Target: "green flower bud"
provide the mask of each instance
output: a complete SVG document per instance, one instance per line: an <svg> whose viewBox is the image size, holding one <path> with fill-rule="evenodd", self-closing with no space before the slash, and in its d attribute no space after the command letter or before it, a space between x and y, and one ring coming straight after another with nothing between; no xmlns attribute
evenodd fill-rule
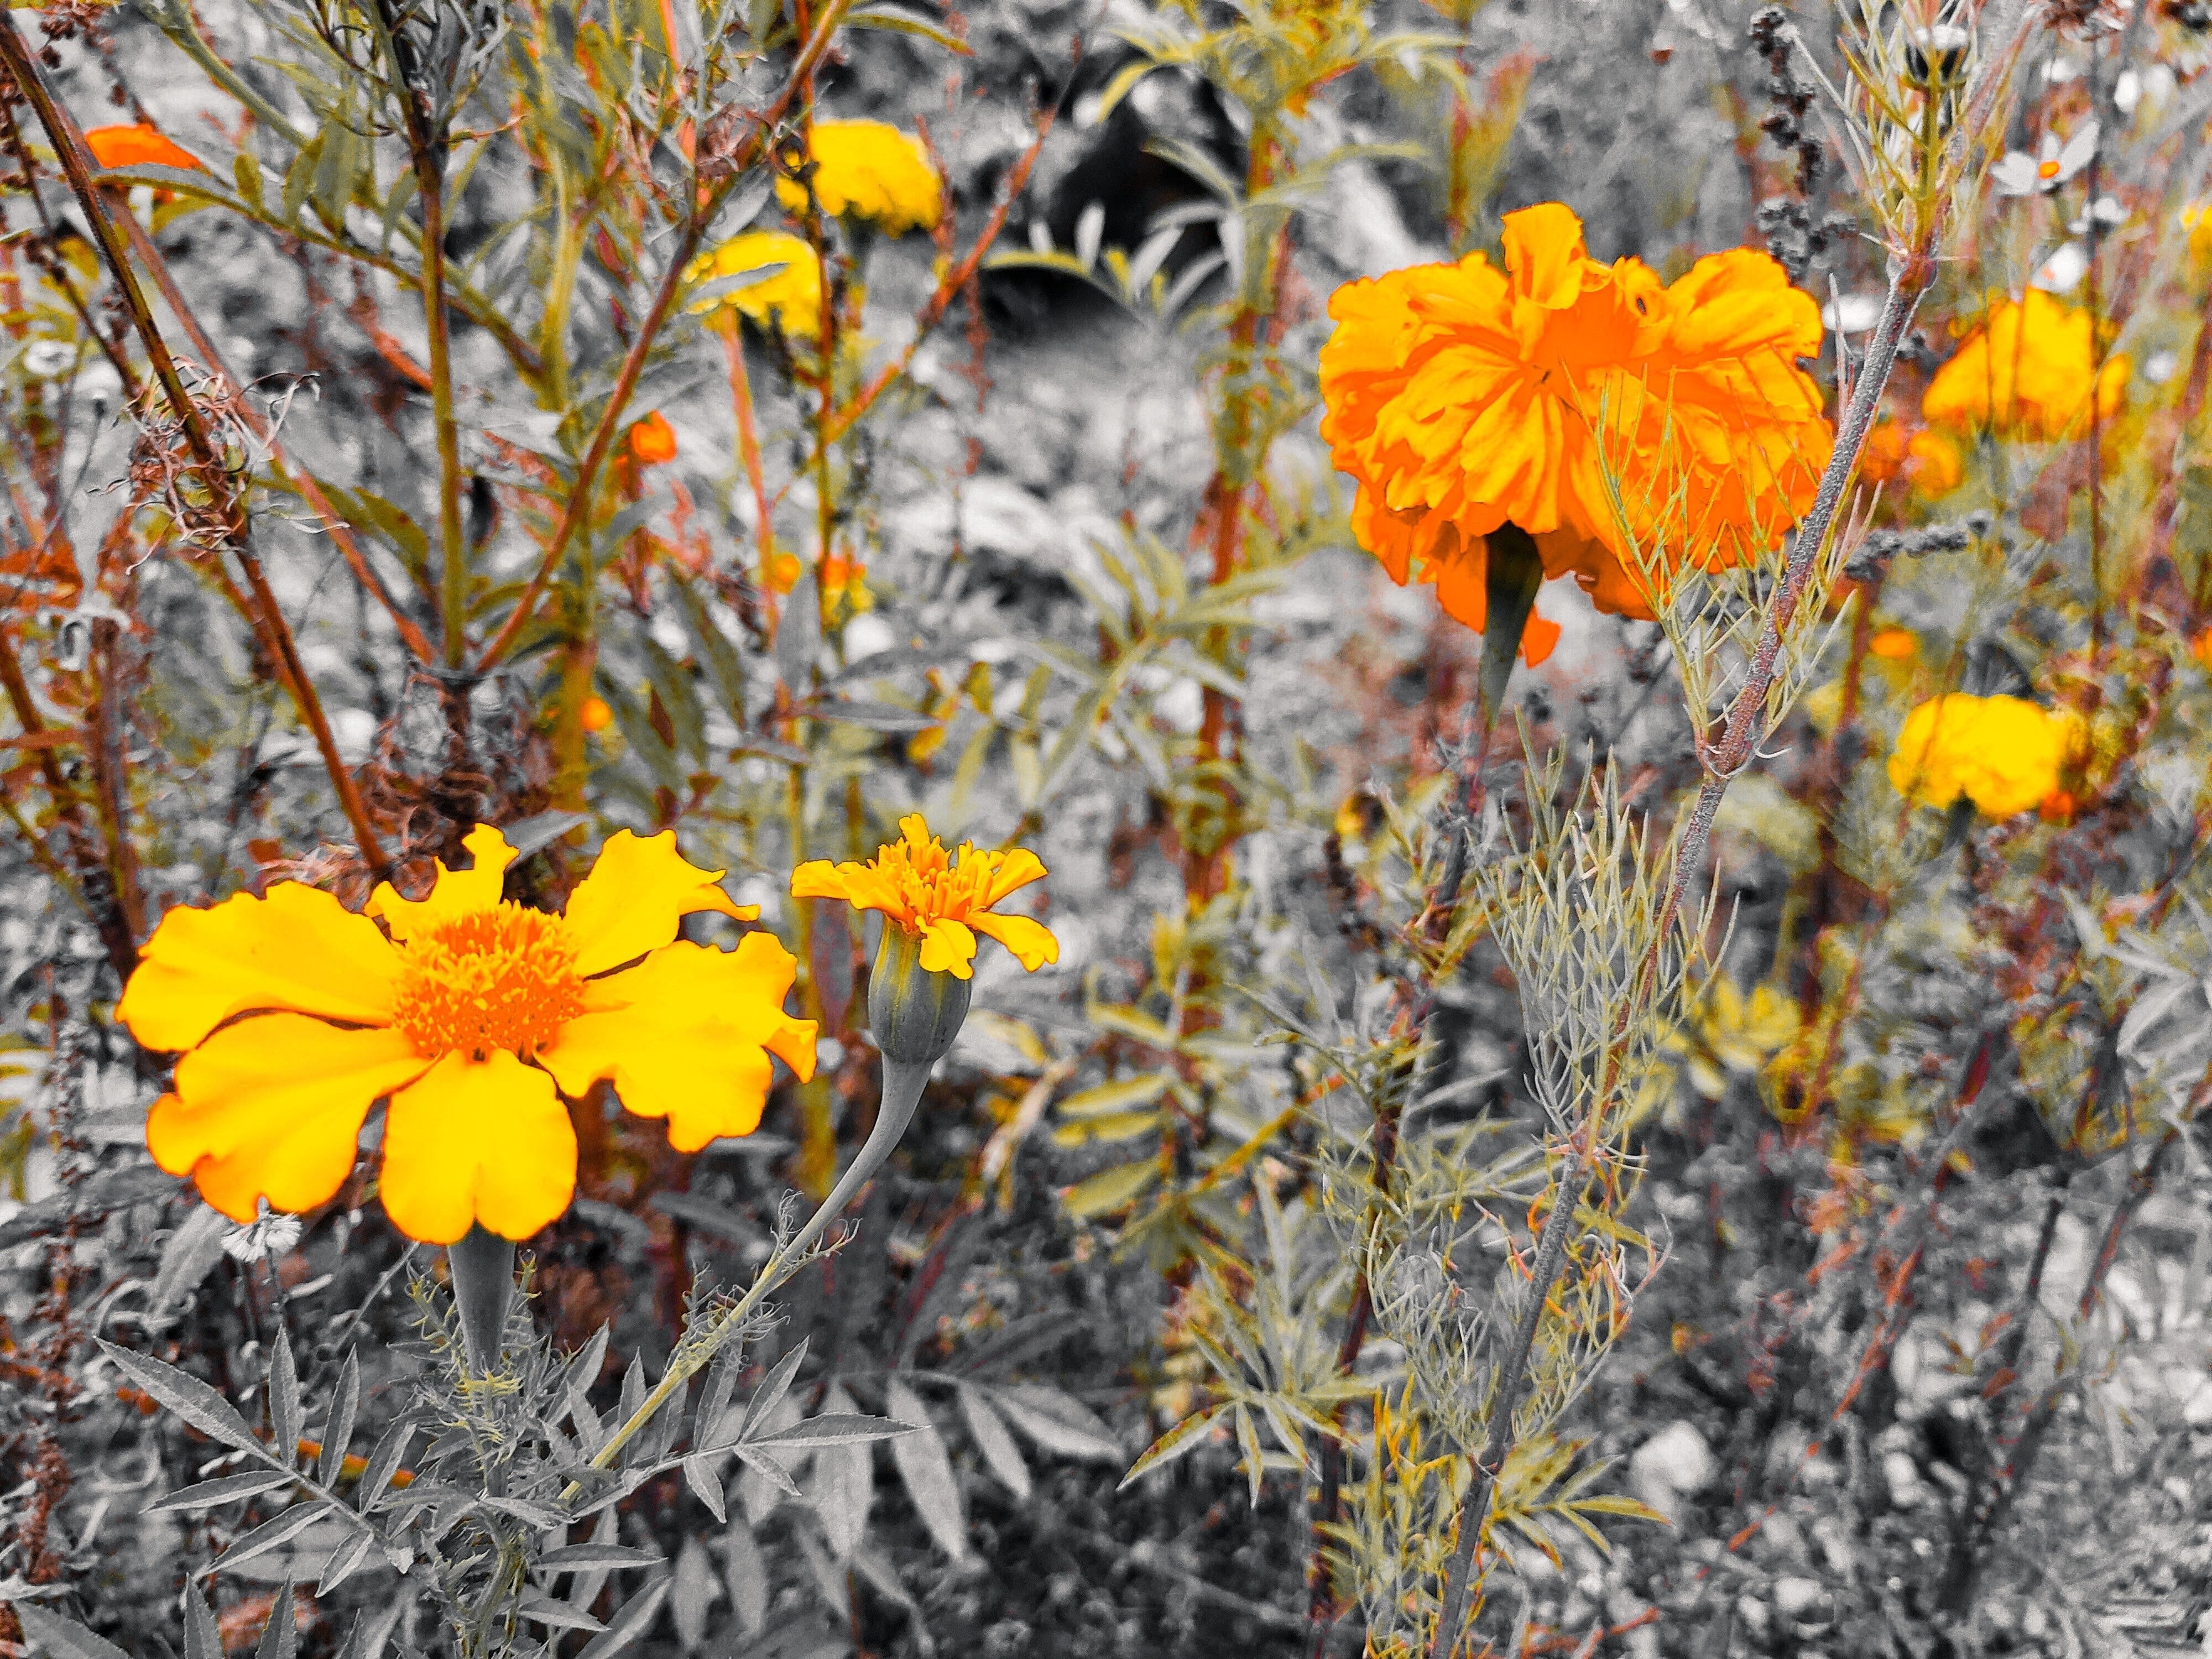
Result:
<svg viewBox="0 0 2212 1659"><path fill-rule="evenodd" d="M921 940L896 922L885 921L870 982L869 1007L872 1032L878 1048L887 1060L928 1066L950 1049L969 1010L972 980L946 972L925 970L920 964Z"/></svg>

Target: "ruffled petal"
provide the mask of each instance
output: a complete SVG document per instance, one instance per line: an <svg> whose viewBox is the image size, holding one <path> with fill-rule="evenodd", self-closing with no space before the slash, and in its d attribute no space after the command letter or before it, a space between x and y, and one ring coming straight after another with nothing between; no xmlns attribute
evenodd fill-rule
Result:
<svg viewBox="0 0 2212 1659"><path fill-rule="evenodd" d="M475 861L468 870L454 871L439 860L436 878L430 891L422 901L404 899L389 882L379 883L366 908L368 915L382 918L394 938L404 940L459 916L496 908L502 897L505 871L518 855L500 831L492 826L479 823L463 841Z"/></svg>
<svg viewBox="0 0 2212 1659"><path fill-rule="evenodd" d="M262 1197L276 1210L296 1213L313 1209L334 1196L353 1166L360 1129L376 1099L421 1076L431 1064L394 1030L344 1030L298 1013L274 1012L240 1021L216 1033L183 1058L176 1070L176 1091L155 1103L147 1126L149 1147L159 1166L174 1175L191 1175L207 1202L236 1221L252 1221Z"/></svg>
<svg viewBox="0 0 2212 1659"><path fill-rule="evenodd" d="M986 905L994 906L1007 896L1047 876L1048 871L1034 853L1024 848L1015 848L1006 853L992 874L987 891Z"/></svg>
<svg viewBox="0 0 2212 1659"><path fill-rule="evenodd" d="M1019 959L1025 970L1033 971L1048 963L1059 961L1059 946L1055 936L1041 923L1030 917L984 913L972 915L969 924L975 932L996 939Z"/></svg>
<svg viewBox="0 0 2212 1659"><path fill-rule="evenodd" d="M286 1009L370 1026L389 1023L398 972L398 957L372 921L347 910L329 893L296 883L280 883L261 898L241 893L208 908L182 908L169 910L148 942L118 1008L118 1015L140 1042L150 1049L174 1051L193 1048L226 1019L246 1011Z"/></svg>
<svg viewBox="0 0 2212 1659"><path fill-rule="evenodd" d="M717 1138L748 1134L757 1127L773 1079L769 1054L782 1059L803 1082L814 1073L817 1025L785 1014L782 1005L796 976L796 960L771 936L755 932L727 952L678 941L654 952L635 967L593 983L590 1011L567 1022L556 1040L538 1056L567 1093L580 1097L594 1081L611 1079L625 1109L639 1116L667 1118L672 1146L694 1152Z"/></svg>
<svg viewBox="0 0 2212 1659"><path fill-rule="evenodd" d="M791 893L793 897L848 900L849 884L843 867L825 860L817 860L802 863L794 868L792 877Z"/></svg>
<svg viewBox="0 0 2212 1659"><path fill-rule="evenodd" d="M569 897L564 915L578 951L577 970L587 975L605 972L675 940L683 915L709 910L746 921L757 918L757 907L738 906L717 884L725 872L693 866L678 853L673 830L641 839L627 830L617 831L605 842L592 867Z"/></svg>
<svg viewBox="0 0 2212 1659"><path fill-rule="evenodd" d="M1548 310L1564 308L1579 297L1583 289L1582 264L1586 261L1582 223L1570 208L1551 202L1504 215L1502 224L1505 264L1518 293Z"/></svg>
<svg viewBox="0 0 2212 1659"><path fill-rule="evenodd" d="M929 920L923 923L919 964L927 972L948 972L960 979L970 979L976 945L975 935L964 922L947 917Z"/></svg>
<svg viewBox="0 0 2212 1659"><path fill-rule="evenodd" d="M446 1055L416 1082L394 1094L387 1112L380 1192L386 1213L400 1232L421 1243L451 1245L479 1222L489 1231L516 1241L533 1236L563 1213L574 1195L578 1152L572 1122L547 1073L496 1050L480 1061L459 1054Z"/></svg>

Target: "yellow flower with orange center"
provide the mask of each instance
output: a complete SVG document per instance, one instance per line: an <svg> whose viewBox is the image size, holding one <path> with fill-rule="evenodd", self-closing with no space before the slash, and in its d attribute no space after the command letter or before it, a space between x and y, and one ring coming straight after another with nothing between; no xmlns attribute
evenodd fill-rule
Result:
<svg viewBox="0 0 2212 1659"><path fill-rule="evenodd" d="M763 329L775 326L796 339L812 341L820 337L823 291L819 258L811 246L799 237L781 231L745 231L696 258L685 271L685 282L693 286L766 270L759 279L690 306L691 310L732 327L740 317Z"/></svg>
<svg viewBox="0 0 2212 1659"><path fill-rule="evenodd" d="M1918 804L1947 809L1964 799L1988 818L2005 818L2036 807L2060 792L2062 776L2087 760L2089 734L2083 719L2071 709L2051 710L2020 697L1952 693L1922 703L1909 714L1887 765L1887 776L1900 793Z"/></svg>
<svg viewBox="0 0 2212 1659"><path fill-rule="evenodd" d="M933 228L941 218L944 181L919 142L895 126L874 120L817 121L811 129L805 156L814 165L810 186L821 210L833 216L849 216L872 222L886 234L896 236L914 228ZM779 201L790 213L803 213L808 205L808 187L793 179L779 178L775 186Z"/></svg>
<svg viewBox="0 0 2212 1659"><path fill-rule="evenodd" d="M358 1137L375 1102L386 1098L380 1195L396 1228L421 1243L453 1243L477 1224L513 1240L533 1235L568 1207L578 1170L574 1128L562 1103L608 1079L630 1113L668 1120L670 1144L684 1152L757 1127L778 1055L804 1080L813 1071L816 1025L781 1012L797 964L771 935L751 932L730 952L678 940L681 917L702 911L754 918L676 850L672 831L646 839L617 831L558 915L502 900L504 872L517 854L496 829L480 824L465 839L473 866L439 871L426 897L410 901L383 883L357 914L325 892L295 882L166 915L148 943L117 1012L145 1048L180 1052L173 1088L149 1112L148 1143L161 1168L193 1178L209 1204L240 1222L254 1219L262 1200L278 1211L305 1212L332 1199L354 1167Z"/></svg>
<svg viewBox="0 0 2212 1659"><path fill-rule="evenodd" d="M1019 848L1006 852L980 850L966 842L950 854L918 813L900 820L901 840L882 846L875 858L866 863L816 860L800 865L793 874L793 897L842 899L856 908L876 910L920 945L919 965L924 971L969 979L979 933L1000 941L1030 971L1059 959L1059 945L1048 928L1029 916L994 914L994 907L1014 892L1046 877L1046 868L1033 853Z"/></svg>
<svg viewBox="0 0 2212 1659"><path fill-rule="evenodd" d="M2089 424L2093 401L2100 419L2110 419L2118 410L2131 369L2131 359L2116 353L2098 366L2095 321L2087 310L2071 307L2041 289L2028 289L2023 301L1992 297L1983 313L1965 332L1956 352L1937 370L1923 397L1923 415L1931 424L1970 435L1986 430L2024 441L2047 442L2079 435Z"/></svg>
<svg viewBox="0 0 2212 1659"><path fill-rule="evenodd" d="M1632 258L1603 265L1586 255L1579 219L1564 205L1552 203L1505 216L1504 271L1481 254L1358 281L1336 290L1328 309L1339 325L1320 356L1333 464L1358 481L1352 530L1397 582L1434 581L1444 611L1478 630L1486 622L1487 537L1510 523L1533 538L1548 576L1573 573L1601 610L1650 618L1652 600L1632 549L1668 568L1729 565L1765 552L1810 501L1832 444L1819 386L1796 363L1820 349L1820 309L1767 255L1745 249L1705 258L1671 287ZM1558 630L1532 619L1523 650L1540 661Z"/></svg>

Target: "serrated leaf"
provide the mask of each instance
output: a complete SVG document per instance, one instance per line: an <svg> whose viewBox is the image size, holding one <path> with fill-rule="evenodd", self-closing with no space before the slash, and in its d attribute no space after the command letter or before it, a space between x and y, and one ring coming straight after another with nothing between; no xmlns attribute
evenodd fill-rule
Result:
<svg viewBox="0 0 2212 1659"><path fill-rule="evenodd" d="M379 1541L373 1532L362 1528L333 1552L319 1577L316 1593L319 1596L328 1593L342 1583L362 1566Z"/></svg>
<svg viewBox="0 0 2212 1659"><path fill-rule="evenodd" d="M185 1623L184 1636L185 1659L224 1659L218 1624L202 1589L196 1584L187 1584L184 1593Z"/></svg>
<svg viewBox="0 0 2212 1659"><path fill-rule="evenodd" d="M1013 1424L1039 1446L1066 1455L1119 1464L1125 1455L1103 1423L1082 1405L1061 1391L1034 1384L1006 1385L991 1390L991 1398Z"/></svg>
<svg viewBox="0 0 2212 1659"><path fill-rule="evenodd" d="M916 1432L915 1426L887 1419L847 1413L834 1413L804 1420L791 1428L755 1437L744 1445L766 1449L837 1447L893 1439Z"/></svg>
<svg viewBox="0 0 2212 1659"><path fill-rule="evenodd" d="M561 1629L570 1629L597 1632L605 1629L604 1623L590 1614L569 1606L565 1602L536 1595L526 1595L515 1608L520 1617L538 1624Z"/></svg>
<svg viewBox="0 0 2212 1659"><path fill-rule="evenodd" d="M802 1338L763 1378L748 1405L738 1434L740 1440L750 1436L757 1425L769 1419L784 1400L805 1356L809 1340Z"/></svg>
<svg viewBox="0 0 2212 1659"><path fill-rule="evenodd" d="M359 1402L360 1376L356 1350L349 1349L340 1375L336 1398L324 1431L324 1447L319 1467L319 1476L325 1486L333 1485L338 1478L352 1434Z"/></svg>
<svg viewBox="0 0 2212 1659"><path fill-rule="evenodd" d="M538 1570L555 1576L590 1569L621 1569L652 1565L665 1559L654 1552L606 1542L587 1542L558 1548L540 1556L533 1565Z"/></svg>
<svg viewBox="0 0 2212 1659"><path fill-rule="evenodd" d="M968 1559L965 1517L958 1485L945 1445L924 1403L902 1379L893 1376L886 1384L887 1409L892 1417L915 1425L919 1432L894 1439L890 1446L893 1462L926 1527L937 1544L957 1563Z"/></svg>
<svg viewBox="0 0 2212 1659"><path fill-rule="evenodd" d="M1130 1468L1119 1485L1124 1488L1152 1470L1186 1455L1206 1440L1217 1418L1224 1407L1218 1406L1188 1417L1155 1441Z"/></svg>
<svg viewBox="0 0 2212 1659"><path fill-rule="evenodd" d="M606 1629L585 1645L576 1659L611 1659L645 1636L671 1587L671 1579L665 1576L645 1585L617 1613Z"/></svg>
<svg viewBox="0 0 2212 1659"><path fill-rule="evenodd" d="M234 1448L265 1456L267 1449L234 1407L210 1387L179 1370L97 1338L98 1347L133 1383L199 1432Z"/></svg>
<svg viewBox="0 0 2212 1659"><path fill-rule="evenodd" d="M298 1643L295 1586L289 1576L281 1584L274 1599L271 1612L255 1650L255 1659L296 1659Z"/></svg>
<svg viewBox="0 0 2212 1659"><path fill-rule="evenodd" d="M149 1515L166 1510L204 1509L260 1495L293 1484L297 1477L287 1472L270 1470L219 1478L185 1487L146 1506Z"/></svg>
<svg viewBox="0 0 2212 1659"><path fill-rule="evenodd" d="M124 1650L73 1620L49 1612L25 1600L12 1603L27 1644L36 1652L47 1656L47 1659L130 1659Z"/></svg>
<svg viewBox="0 0 2212 1659"><path fill-rule="evenodd" d="M1090 1146L1115 1144L1158 1133L1164 1115L1155 1109L1112 1114L1061 1124L1054 1127L1051 1136L1054 1146L1072 1149Z"/></svg>
<svg viewBox="0 0 2212 1659"><path fill-rule="evenodd" d="M374 1508L392 1482L407 1450L416 1426L404 1421L392 1425L378 1442L368 1460L355 1500L365 1510Z"/></svg>
<svg viewBox="0 0 2212 1659"><path fill-rule="evenodd" d="M323 1516L325 1505L302 1502L236 1539L221 1558L200 1571L200 1577L234 1570L291 1541Z"/></svg>
<svg viewBox="0 0 2212 1659"><path fill-rule="evenodd" d="M155 1310L161 1311L192 1295L222 1257L222 1243L233 1225L229 1218L202 1202L172 1233L164 1244L149 1299Z"/></svg>
<svg viewBox="0 0 2212 1659"><path fill-rule="evenodd" d="M672 1571L669 1600L671 1619L685 1652L696 1652L706 1642L712 1602L721 1594L721 1588L703 1543L696 1536L686 1540Z"/></svg>
<svg viewBox="0 0 2212 1659"><path fill-rule="evenodd" d="M722 1484L710 1458L693 1456L683 1460L682 1468L687 1486L720 1524L727 1522Z"/></svg>
<svg viewBox="0 0 2212 1659"><path fill-rule="evenodd" d="M1054 1110L1062 1120L1078 1120L1117 1115L1155 1102L1174 1082L1173 1074L1163 1072L1115 1080L1082 1090L1055 1103Z"/></svg>
<svg viewBox="0 0 2212 1659"><path fill-rule="evenodd" d="M958 1385L957 1396L967 1425L987 1463L999 1480L1019 1499L1028 1499L1033 1488L1032 1480L1018 1444L1002 1417L983 1390L964 1381Z"/></svg>

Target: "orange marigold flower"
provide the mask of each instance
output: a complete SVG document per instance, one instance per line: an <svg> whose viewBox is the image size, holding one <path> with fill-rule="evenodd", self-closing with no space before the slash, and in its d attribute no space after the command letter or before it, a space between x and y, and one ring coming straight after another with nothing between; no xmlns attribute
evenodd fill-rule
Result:
<svg viewBox="0 0 2212 1659"><path fill-rule="evenodd" d="M1504 271L1478 252L1456 263L1415 266L1340 288L1329 305L1338 325L1320 361L1334 464L1358 480L1353 532L1397 581L1435 581L1444 611L1477 629L1486 621L1486 538L1509 522L1533 537L1548 576L1573 573L1601 610L1650 619L1653 596L1635 572L1635 548L1669 566L1731 564L1764 553L1811 500L1832 444L1818 386L1796 363L1820 349L1820 309L1766 254L1744 249L1704 258L1671 287L1632 258L1606 266L1587 257L1578 218L1551 203L1505 216Z"/></svg>
<svg viewBox="0 0 2212 1659"><path fill-rule="evenodd" d="M1912 434L1902 422L1884 417L1871 428L1863 443L1858 465L1858 475L1863 483L1887 484L1903 477L1909 452L1908 447Z"/></svg>
<svg viewBox="0 0 2212 1659"><path fill-rule="evenodd" d="M1956 351L1934 375L1923 398L1923 415L1931 424L1970 435L1989 428L2005 437L2044 443L2078 435L2089 422L2093 393L2100 418L2109 419L2119 408L2132 364L2126 354L2115 354L2098 367L2094 321L2087 311L2069 306L2043 290L2031 289L2021 301L1992 296L1981 316L1966 331Z"/></svg>
<svg viewBox="0 0 2212 1659"><path fill-rule="evenodd" d="M88 149L103 171L154 165L204 171L198 160L148 123L100 126L85 131L83 135Z"/></svg>
<svg viewBox="0 0 2212 1659"><path fill-rule="evenodd" d="M1876 657L1891 660L1904 660L1915 655L1918 647L1917 636L1904 628L1890 627L1876 630L1869 638L1867 650Z"/></svg>
<svg viewBox="0 0 2212 1659"><path fill-rule="evenodd" d="M833 216L849 216L873 222L884 234L896 237L913 228L934 228L942 215L943 181L919 142L890 124L871 120L815 122L810 136L807 157L814 165L811 188L823 211ZM775 187L779 201L791 213L802 213L807 206L807 188L794 179L779 178Z"/></svg>
<svg viewBox="0 0 2212 1659"><path fill-rule="evenodd" d="M584 699L579 712L579 720L583 731L595 732L606 729L612 722L613 715L611 706L602 698L593 696Z"/></svg>
<svg viewBox="0 0 2212 1659"><path fill-rule="evenodd" d="M793 873L792 891L794 897L842 899L857 908L876 910L919 943L921 969L969 979L978 933L1002 943L1030 971L1059 959L1059 943L1048 928L1030 917L993 914L994 908L1011 894L1045 877L1046 868L1032 852L1018 848L1006 852L980 850L966 842L950 855L918 813L900 819L901 840L882 846L868 863L816 860L800 865Z"/></svg>
<svg viewBox="0 0 2212 1659"><path fill-rule="evenodd" d="M147 1048L180 1052L173 1092L155 1102L148 1121L149 1147L163 1170L192 1177L208 1203L236 1220L252 1220L263 1199L276 1211L307 1212L333 1198L355 1164L357 1137L374 1103L387 1097L380 1194L394 1226L416 1241L450 1245L476 1225L514 1240L537 1233L568 1207L576 1179L577 1142L562 1100L609 1079L629 1112L668 1120L671 1145L686 1152L757 1127L777 1054L803 1079L813 1068L816 1025L781 1012L797 964L771 935L751 932L730 952L678 940L681 917L704 910L751 920L715 885L721 872L693 867L677 853L673 836L613 835L560 915L501 901L504 871L517 854L496 829L480 824L465 837L471 868L439 871L428 896L410 901L381 883L361 915L325 892L294 882L164 916L125 990L118 1013Z"/></svg>
<svg viewBox="0 0 2212 1659"><path fill-rule="evenodd" d="M1869 432L1862 449L1858 474L1863 482L1887 485L1902 481L1916 492L1931 497L1948 494L1963 480L1963 457L1955 441L1946 433L1911 426L1897 420L1883 419Z"/></svg>
<svg viewBox="0 0 2212 1659"><path fill-rule="evenodd" d="M2060 791L2062 774L2084 760L2088 732L2081 715L2069 709L2051 710L2020 697L1953 693L1923 702L1909 714L1887 766L1888 777L1900 793L1922 805L1948 809L1963 798L1990 818L2005 818L2032 809Z"/></svg>
<svg viewBox="0 0 2212 1659"><path fill-rule="evenodd" d="M630 457L641 465L660 465L673 459L678 453L678 439L672 426L660 412L655 411L631 424L625 437Z"/></svg>

